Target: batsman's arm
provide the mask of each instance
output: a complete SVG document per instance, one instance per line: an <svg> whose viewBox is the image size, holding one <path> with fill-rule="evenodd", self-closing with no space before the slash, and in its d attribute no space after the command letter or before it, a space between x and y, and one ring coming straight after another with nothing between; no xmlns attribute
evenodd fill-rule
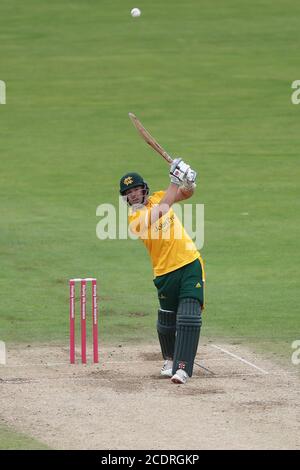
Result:
<svg viewBox="0 0 300 470"><path fill-rule="evenodd" d="M170 175L171 182L164 196L160 202L158 206L154 207L151 211L150 216L150 223L151 225L159 219L170 210L171 206L176 202L187 199L192 196L195 186L194 182L196 174L188 165L179 158L179 159L174 160L170 168L169 177ZM189 175L192 179L186 179Z"/></svg>
<svg viewBox="0 0 300 470"><path fill-rule="evenodd" d="M176 199L178 191L178 185L174 183L171 182L164 196L158 205L152 208L151 213L150 212L151 224L153 224L154 223L170 210L171 206L176 202Z"/></svg>
<svg viewBox="0 0 300 470"><path fill-rule="evenodd" d="M130 223L130 229L135 235L142 236L149 226L153 224L169 211L174 203L191 197L194 191L193 187L189 189L182 187L180 187L176 184L171 182L164 196L158 205L154 206L149 212L145 211L139 214L139 216Z"/></svg>
<svg viewBox="0 0 300 470"><path fill-rule="evenodd" d="M180 186L177 191L175 202L179 202L183 200L189 199L193 195L195 190L194 186L187 188L183 186Z"/></svg>

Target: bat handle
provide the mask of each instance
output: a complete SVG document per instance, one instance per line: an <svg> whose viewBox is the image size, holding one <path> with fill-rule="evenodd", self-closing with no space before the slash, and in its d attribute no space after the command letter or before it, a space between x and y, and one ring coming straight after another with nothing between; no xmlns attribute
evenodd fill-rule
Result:
<svg viewBox="0 0 300 470"><path fill-rule="evenodd" d="M173 163L173 159L172 158L169 154L166 153L163 155L167 162L171 165Z"/></svg>

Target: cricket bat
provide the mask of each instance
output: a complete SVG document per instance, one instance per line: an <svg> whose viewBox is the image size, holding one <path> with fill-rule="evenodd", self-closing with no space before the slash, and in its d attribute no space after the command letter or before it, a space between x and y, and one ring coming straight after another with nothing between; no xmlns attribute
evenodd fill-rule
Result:
<svg viewBox="0 0 300 470"><path fill-rule="evenodd" d="M133 113L129 113L129 117L139 133L144 140L149 145L166 160L169 164L170 164L174 163L172 158L163 148L150 134L144 127L138 119Z"/></svg>

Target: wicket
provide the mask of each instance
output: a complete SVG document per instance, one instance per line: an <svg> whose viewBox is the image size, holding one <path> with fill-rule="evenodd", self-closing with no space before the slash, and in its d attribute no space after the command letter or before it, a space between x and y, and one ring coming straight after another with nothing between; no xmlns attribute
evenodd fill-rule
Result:
<svg viewBox="0 0 300 470"><path fill-rule="evenodd" d="M98 364L98 317L97 294L97 280L94 278L84 278L82 279L70 279L69 283L70 293L70 363L75 364L75 299L76 291L75 286L76 282L80 283L80 310L81 322L80 320L81 328L81 360L84 365L87 361L86 350L86 292L87 282L91 282L92 290L92 312L93 346L93 362Z"/></svg>

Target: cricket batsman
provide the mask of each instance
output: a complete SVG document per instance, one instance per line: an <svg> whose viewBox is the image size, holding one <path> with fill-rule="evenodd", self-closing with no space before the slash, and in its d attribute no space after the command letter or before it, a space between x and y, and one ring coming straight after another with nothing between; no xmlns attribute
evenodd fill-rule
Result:
<svg viewBox="0 0 300 470"><path fill-rule="evenodd" d="M194 243L186 232L173 210L172 205L177 202L188 199L194 194L196 173L182 159L176 158L171 165L169 173L170 179L170 184L166 191L158 191L149 196L149 188L146 182L139 174L132 172L123 176L120 181L120 193L130 207L128 219L130 230L139 237L148 250L152 263L154 274L154 283L157 290L160 307L158 310L157 331L164 363L160 373L163 377L170 377L172 382L178 384L185 384L193 372L193 367L199 340L202 321L201 314L204 304L204 286L205 278L202 258Z"/></svg>

